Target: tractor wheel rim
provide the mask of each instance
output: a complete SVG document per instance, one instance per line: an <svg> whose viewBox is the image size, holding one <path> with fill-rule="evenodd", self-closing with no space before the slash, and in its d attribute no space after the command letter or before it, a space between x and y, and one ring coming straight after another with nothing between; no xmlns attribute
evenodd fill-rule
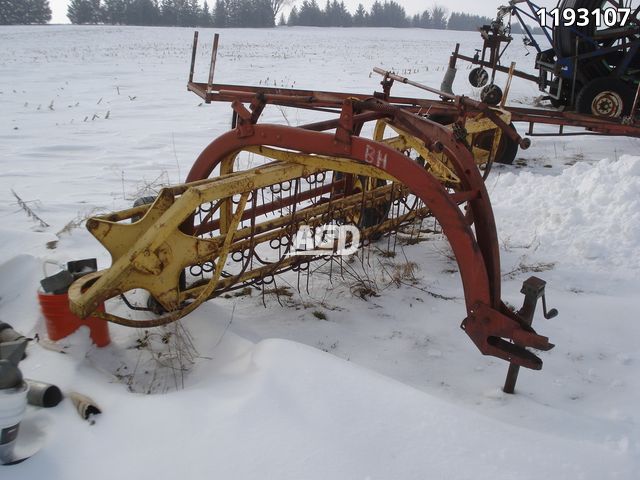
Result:
<svg viewBox="0 0 640 480"><path fill-rule="evenodd" d="M594 115L605 117L619 117L623 111L624 102L620 94L612 91L604 91L597 95L592 102L592 111Z"/></svg>

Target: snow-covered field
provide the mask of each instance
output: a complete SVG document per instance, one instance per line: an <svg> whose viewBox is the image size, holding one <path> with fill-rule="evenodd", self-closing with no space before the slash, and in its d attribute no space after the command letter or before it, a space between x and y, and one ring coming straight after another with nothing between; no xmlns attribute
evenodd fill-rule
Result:
<svg viewBox="0 0 640 480"><path fill-rule="evenodd" d="M640 141L625 138L570 137L566 139L534 139L532 148L519 154L516 166L495 168L487 182L495 210L501 244L504 300L519 305L521 282L534 273L548 281L547 300L561 314L550 322L536 317L535 328L558 346L543 356L542 372L521 371L516 396L501 393L507 363L481 355L458 327L465 313L460 282L441 238L403 248L408 260L416 264L417 285L397 287L373 269L382 295L365 301L351 294L348 284L315 277L309 289L282 302L258 294L210 301L181 322L183 327L148 333L110 326L112 345L98 351L82 329L62 343L64 355L34 343L21 366L25 376L91 395L104 411L93 426L79 418L68 400L52 410L29 409L21 431L22 442L39 437L43 449L24 464L0 468L0 478L30 479L131 478L415 479L466 478L635 479L640 471L640 341L638 281L640 276ZM230 126L230 108L224 104L204 105L185 89L193 31L182 28L54 27L0 27L0 319L28 335L46 336L36 297L44 263L98 256L101 268L108 266L109 258L79 222L91 213L125 208L152 188L182 181L200 150ZM223 30L216 74L218 82L374 92L380 77L369 73L374 65L391 69L438 87L455 41L468 53L481 46L477 33L382 29L278 29L270 30ZM510 102L529 104L538 94L535 85L515 81ZM156 353L172 358L171 348L180 348L189 371L183 374L161 365ZM508 54L522 69L531 69L534 56L516 41ZM205 30L196 78L205 79L212 33ZM44 227L24 213L12 190L49 226ZM473 96L462 69L453 89ZM309 113L288 111L287 120L295 124L312 119ZM264 121L285 122L281 110L266 110ZM396 93L421 94L402 85Z"/></svg>

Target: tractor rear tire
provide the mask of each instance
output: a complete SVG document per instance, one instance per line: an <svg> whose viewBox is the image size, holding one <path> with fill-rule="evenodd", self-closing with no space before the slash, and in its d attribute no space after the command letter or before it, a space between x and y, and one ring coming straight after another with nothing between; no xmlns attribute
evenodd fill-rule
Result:
<svg viewBox="0 0 640 480"><path fill-rule="evenodd" d="M507 165L512 165L516 157L519 150L519 145L513 140L509 137L503 132L501 136L501 139L497 150L495 162ZM512 130L517 131L513 123L509 125Z"/></svg>
<svg viewBox="0 0 640 480"><path fill-rule="evenodd" d="M635 93L629 85L620 79L605 77L593 80L580 90L577 96L576 103L576 110L580 113L611 118L618 118L629 115L634 101Z"/></svg>

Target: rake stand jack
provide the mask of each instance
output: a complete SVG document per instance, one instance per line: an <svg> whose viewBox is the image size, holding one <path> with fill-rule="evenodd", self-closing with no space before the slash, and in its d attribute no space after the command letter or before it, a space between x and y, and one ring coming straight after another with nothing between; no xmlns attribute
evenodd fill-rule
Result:
<svg viewBox="0 0 640 480"><path fill-rule="evenodd" d="M542 298L543 314L546 319L552 319L558 315L558 311L554 308L547 312L545 293L545 288L546 282L536 277L532 276L524 282L521 291L525 296L524 302L522 308L516 313L529 327L532 323L538 300ZM513 395L520 368L517 364L511 363L509 367L503 390L506 393Z"/></svg>

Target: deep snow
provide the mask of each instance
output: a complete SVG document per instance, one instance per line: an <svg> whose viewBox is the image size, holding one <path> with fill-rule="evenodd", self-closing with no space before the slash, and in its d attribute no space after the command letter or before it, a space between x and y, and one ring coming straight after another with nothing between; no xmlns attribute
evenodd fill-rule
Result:
<svg viewBox="0 0 640 480"><path fill-rule="evenodd" d="M637 139L573 137L566 139L535 139L531 150L520 152L517 166L496 168L488 180L501 242L504 299L518 305L521 282L533 273L548 281L548 303L560 310L560 317L534 325L558 347L542 355L545 365L541 372L522 371L515 397L500 393L507 364L480 355L458 326L465 313L459 279L441 237L403 249L409 261L415 262L418 285L397 287L385 277L374 254L370 269L382 294L365 302L352 294L348 284L314 277L309 294L296 292L282 307L273 297L254 296L210 301L182 322L186 330L170 331L188 353L189 374L182 375L158 366L150 351L173 355L159 339L166 331L150 334L111 326L112 346L96 351L82 330L62 343L66 356L33 343L22 367L25 375L93 396L105 411L93 427L79 419L68 401L49 411L29 410L22 435L45 435L43 450L21 466L1 468L13 478L151 477L296 478L636 478L640 460L638 373L640 369L637 280L640 267L640 160ZM59 262L96 255L105 267L109 257L79 224L89 213L125 208L137 197L168 182L180 182L203 146L229 127L229 105L204 105L185 89L192 33L190 29L66 27L1 27L0 80L0 217L0 318L27 334L45 334L35 295L44 260ZM391 69L438 87L451 50L458 40L468 53L481 44L476 33L381 29L278 29L266 31L223 30L216 77L220 82L373 92L380 77L368 74L374 65ZM516 81L510 102L527 104L538 94L535 86ZM515 41L508 59L529 70L534 59ZM41 227L17 205L12 188L50 227ZM466 83L466 69L460 69L454 90L477 96ZM308 113L288 111L287 120L298 123L316 118ZM208 52L204 47L199 54L198 78L205 78ZM263 121L285 122L281 110L269 109ZM416 91L400 85L397 94L420 95ZM314 317L313 311L326 313L326 322ZM423 290L453 299L434 298Z"/></svg>

